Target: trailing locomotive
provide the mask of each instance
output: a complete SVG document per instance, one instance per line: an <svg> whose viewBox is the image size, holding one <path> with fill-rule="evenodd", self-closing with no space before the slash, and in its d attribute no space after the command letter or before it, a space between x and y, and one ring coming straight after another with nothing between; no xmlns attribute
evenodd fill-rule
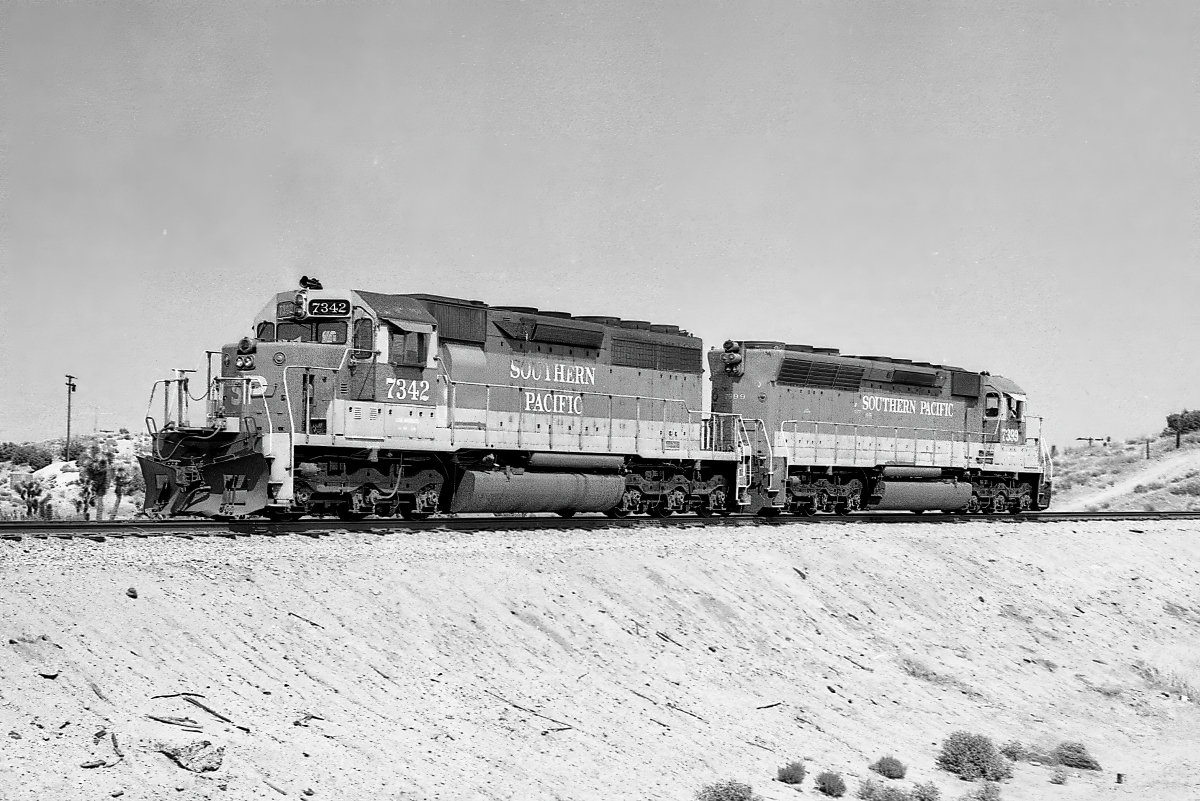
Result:
<svg viewBox="0 0 1200 801"><path fill-rule="evenodd" d="M712 371L712 410L754 422L750 430L755 493L760 508L806 514L822 511L845 513L861 509L922 511L1017 512L1047 508L1051 492L1051 464L1041 441L1041 418L1028 415L1026 393L1009 379L959 368L885 357L841 355L838 350L777 342L726 342L722 350L708 354Z"/></svg>
<svg viewBox="0 0 1200 801"><path fill-rule="evenodd" d="M279 519L330 513L351 521L371 514L417 518L440 512L606 512L609 516L850 511L863 508L991 511L1042 508L1049 502L1049 464L1016 385L1000 377L898 360L839 356L836 351L745 341L710 352L712 411L705 413L702 342L675 326L510 307L431 295L327 290L306 277L299 290L279 293L255 316L253 335L221 349L218 374L208 380L203 423L189 422L187 375L162 382L162 424L148 416L154 453L142 458L148 514L229 517L260 514Z"/></svg>

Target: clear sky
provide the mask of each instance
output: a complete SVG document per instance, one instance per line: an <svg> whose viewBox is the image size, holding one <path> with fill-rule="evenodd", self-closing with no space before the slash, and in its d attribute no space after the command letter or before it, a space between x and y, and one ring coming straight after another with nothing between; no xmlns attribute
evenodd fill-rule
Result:
<svg viewBox="0 0 1200 801"><path fill-rule="evenodd" d="M248 334L251 316L305 273L334 286L389 292L428 292L587 314L607 314L682 325L715 345L726 338L775 339L989 370L1021 383L1059 445L1083 435L1125 437L1161 429L1168 411L1200 406L1200 3L1061 2L484 2L338 3L306 8L249 2L60 4L8 2L0 11L0 440L60 437L65 417L64 373L78 375L76 428L141 427L151 383L174 367L203 367L203 352Z"/></svg>

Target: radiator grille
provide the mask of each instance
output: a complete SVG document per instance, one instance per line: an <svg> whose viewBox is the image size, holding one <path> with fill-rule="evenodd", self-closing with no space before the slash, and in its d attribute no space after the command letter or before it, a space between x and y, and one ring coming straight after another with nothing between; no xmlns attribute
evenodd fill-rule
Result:
<svg viewBox="0 0 1200 801"><path fill-rule="evenodd" d="M862 367L826 362L821 362L799 359L784 359L776 382L781 385L814 388L824 388L848 391L857 391L860 387L864 372Z"/></svg>
<svg viewBox="0 0 1200 801"><path fill-rule="evenodd" d="M701 350L697 349L656 343L614 338L612 342L611 357L613 365L666 371L698 373L702 371L703 358Z"/></svg>
<svg viewBox="0 0 1200 801"><path fill-rule="evenodd" d="M602 344L604 335L603 331L580 329L550 324L538 323L536 327L532 338L534 341L595 349L599 349Z"/></svg>

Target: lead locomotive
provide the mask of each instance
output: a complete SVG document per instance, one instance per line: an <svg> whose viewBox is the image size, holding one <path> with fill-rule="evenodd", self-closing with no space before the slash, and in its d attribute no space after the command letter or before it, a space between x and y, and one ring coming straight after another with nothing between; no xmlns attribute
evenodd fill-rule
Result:
<svg viewBox="0 0 1200 801"><path fill-rule="evenodd" d="M675 326L486 304L437 296L326 290L305 278L299 290L280 293L254 318L253 336L222 348L218 373L208 382L204 422L190 423L186 376L162 382L163 420L148 419L154 452L141 460L147 486L146 509L150 514L225 517L261 514L281 520L312 513L357 520L369 514L423 517L438 512L603 512L613 515L848 512L860 509L1013 511L1044 508L1050 500L1049 462L1041 442L1039 419L1027 415L1025 394L1011 381L984 373L772 342L730 341L710 353L712 411L705 414L702 342Z"/></svg>

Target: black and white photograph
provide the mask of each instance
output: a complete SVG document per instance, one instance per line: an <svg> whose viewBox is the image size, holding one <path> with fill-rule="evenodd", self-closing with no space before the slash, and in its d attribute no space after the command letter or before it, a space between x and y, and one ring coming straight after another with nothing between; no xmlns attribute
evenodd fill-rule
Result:
<svg viewBox="0 0 1200 801"><path fill-rule="evenodd" d="M0 3L0 801L778 801L837 798L877 801L1200 800L1200 5L1186 0L295 0L6 0Z"/></svg>

